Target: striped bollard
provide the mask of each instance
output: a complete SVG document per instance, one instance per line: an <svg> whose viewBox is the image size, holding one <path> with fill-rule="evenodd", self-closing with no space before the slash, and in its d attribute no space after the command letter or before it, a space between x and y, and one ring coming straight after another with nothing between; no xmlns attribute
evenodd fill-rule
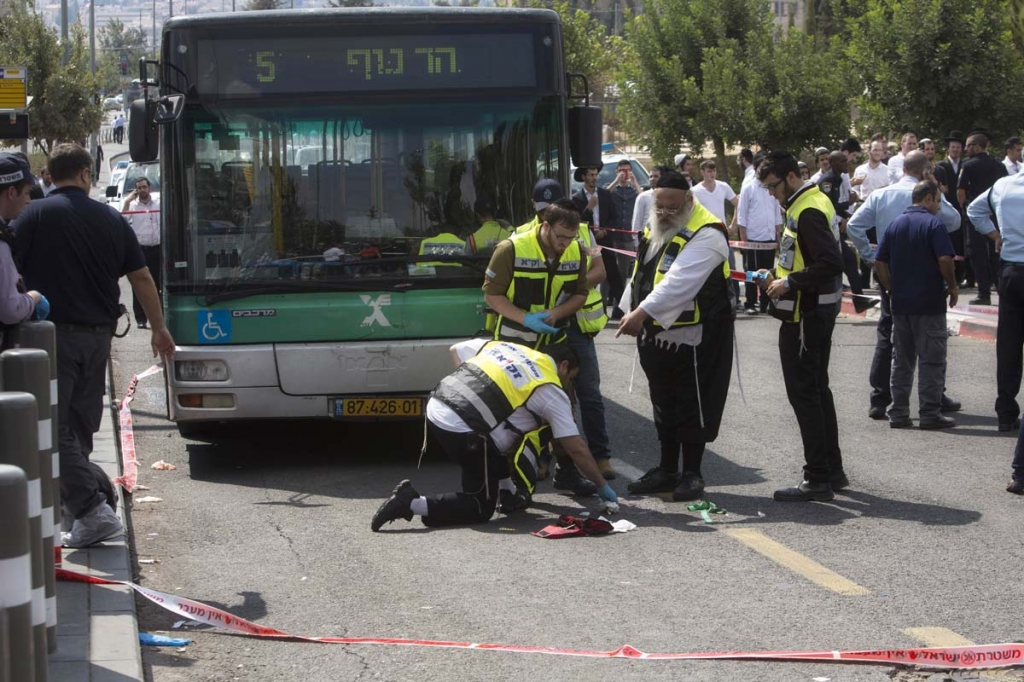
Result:
<svg viewBox="0 0 1024 682"><path fill-rule="evenodd" d="M51 559L54 555L55 539L52 504L53 496L51 487L53 483L51 442L52 426L50 415L50 384L49 380L50 360L45 350L32 348L22 348L3 352L0 356L0 386L9 391L22 391L32 394L36 398L38 420L37 425L41 489L41 529L44 564L45 611L48 653L54 653L57 649L57 617L55 576L54 565ZM59 534L55 546L60 547Z"/></svg>
<svg viewBox="0 0 1024 682"><path fill-rule="evenodd" d="M37 436L36 400L31 394L20 392L0 392L0 464L12 465L21 469L26 481L23 511L28 520L28 535L26 541L28 549L30 574L30 601L28 605L30 632L28 647L22 642L17 648L12 644L12 674L15 665L19 666L17 674L11 676L19 682L46 682L48 675L41 525L41 490ZM11 534L18 533L13 524L2 523L0 527L0 557L6 550L2 548L16 539ZM22 628L14 622L13 609L8 607L12 637L21 637ZM0 508L8 509L5 495L0 496ZM10 556L23 557L24 553L20 551ZM4 597L8 605L15 602ZM24 559L19 559L20 564L24 566ZM0 585L8 583L5 578Z"/></svg>
<svg viewBox="0 0 1024 682"><path fill-rule="evenodd" d="M50 385L52 464L52 486L54 526L54 562L59 567L62 562L60 532L62 520L61 515L59 449L58 396L56 338L56 329L54 323L47 321L32 321L22 323L7 332L7 345L12 348L40 348L48 353L50 364L49 379Z"/></svg>
<svg viewBox="0 0 1024 682"><path fill-rule="evenodd" d="M0 527L0 629L0 680L15 682L34 682L35 676L34 646L31 617L31 564L29 538L27 478L21 468L0 463L0 515L5 521Z"/></svg>

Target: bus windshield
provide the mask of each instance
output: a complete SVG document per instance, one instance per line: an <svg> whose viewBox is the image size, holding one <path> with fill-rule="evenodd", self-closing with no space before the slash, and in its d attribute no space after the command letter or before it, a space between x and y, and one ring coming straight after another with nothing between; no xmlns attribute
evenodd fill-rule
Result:
<svg viewBox="0 0 1024 682"><path fill-rule="evenodd" d="M168 232L169 254L176 266L168 271L170 286L199 293L261 288L282 289L380 288L382 278L400 279L407 287L467 286L468 280L479 282L489 254L473 252L468 238L488 219L513 227L532 219L531 190L538 177L560 177L557 152L562 146L563 106L556 97L503 97L488 99L355 105L250 102L188 108L183 118L183 147L194 149L175 176L162 178L184 219L173 221L184 227ZM474 209L480 199L491 201L494 215L480 217Z"/></svg>

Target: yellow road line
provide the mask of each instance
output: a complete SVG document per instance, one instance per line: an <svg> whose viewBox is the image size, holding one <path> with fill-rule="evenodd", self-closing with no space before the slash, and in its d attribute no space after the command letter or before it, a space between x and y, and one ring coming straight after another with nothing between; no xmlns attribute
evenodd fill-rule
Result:
<svg viewBox="0 0 1024 682"><path fill-rule="evenodd" d="M903 633L921 642L927 646L932 647L973 646L975 643L948 629L939 627L904 628Z"/></svg>
<svg viewBox="0 0 1024 682"><path fill-rule="evenodd" d="M807 557L771 539L757 530L722 528L723 532L750 548L786 568L802 576L820 586L845 596L861 596L871 594L868 590Z"/></svg>

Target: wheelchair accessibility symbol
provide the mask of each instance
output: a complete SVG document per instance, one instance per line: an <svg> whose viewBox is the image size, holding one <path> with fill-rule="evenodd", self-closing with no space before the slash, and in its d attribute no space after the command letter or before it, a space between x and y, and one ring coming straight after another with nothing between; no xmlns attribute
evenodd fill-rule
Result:
<svg viewBox="0 0 1024 682"><path fill-rule="evenodd" d="M232 332L230 310L198 310L199 343L206 344L226 343L230 342Z"/></svg>

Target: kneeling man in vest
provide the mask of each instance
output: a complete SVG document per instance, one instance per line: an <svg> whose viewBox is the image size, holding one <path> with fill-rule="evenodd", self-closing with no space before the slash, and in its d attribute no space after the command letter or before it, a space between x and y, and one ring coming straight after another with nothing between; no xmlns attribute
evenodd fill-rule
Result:
<svg viewBox="0 0 1024 682"><path fill-rule="evenodd" d="M617 496L604 478L577 428L563 384L579 371L579 360L567 344L550 345L538 351L509 342L474 339L454 345L451 350L459 367L435 387L426 409L427 441L436 443L462 468L462 492L422 497L408 480L402 480L372 518L371 529L375 532L388 522L420 515L425 526L446 526L487 522L492 516L500 497L514 496L517 491L511 477L510 458L522 450L525 441L540 442L540 432L550 427L551 435L582 473L594 483L602 499L617 503Z"/></svg>
<svg viewBox="0 0 1024 682"><path fill-rule="evenodd" d="M774 499L780 501L826 501L834 498L833 490L848 487L840 452L835 404L829 385L828 369L833 331L841 300L840 278L844 269L837 235L833 230L834 205L813 183L801 179L797 160L787 152L770 153L759 171L760 180L785 209L785 225L774 272L762 271L766 276L762 281L770 300L770 313L782 321L779 334L779 351L787 395L796 416L803 444L805 460L802 482L795 486L775 490Z"/></svg>
<svg viewBox="0 0 1024 682"><path fill-rule="evenodd" d="M728 244L725 225L693 198L688 180L677 172L663 173L654 192L651 216L641 239L636 265L619 307L625 312L616 335L637 336L640 361L648 380L656 429L661 446L661 463L627 487L631 493L672 492L675 500L692 500L702 497L705 485L700 468L706 444L717 439L731 376L734 324L728 289ZM678 471L681 451L682 475Z"/></svg>

